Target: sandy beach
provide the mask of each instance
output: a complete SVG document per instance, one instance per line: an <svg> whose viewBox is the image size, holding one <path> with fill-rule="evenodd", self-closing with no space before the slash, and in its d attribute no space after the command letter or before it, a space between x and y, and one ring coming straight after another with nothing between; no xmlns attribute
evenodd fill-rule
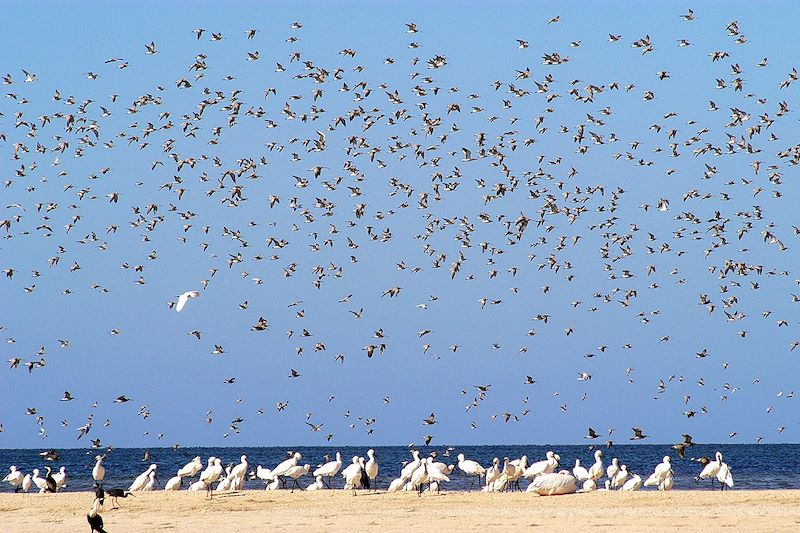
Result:
<svg viewBox="0 0 800 533"><path fill-rule="evenodd" d="M184 532L224 528L228 531L265 531L277 528L305 531L409 531L521 530L535 527L550 530L591 527L593 531L619 530L638 531L718 531L725 528L767 531L800 530L800 491L733 491L724 493L692 491L613 493L600 492L556 497L539 497L524 493L450 493L417 495L413 493L360 493L354 497L348 492L326 490L317 492L247 491L216 496L209 502L202 493L178 492L141 493L120 502L123 508L111 510L109 499L101 514L110 533L164 531ZM7 494L0 494L0 511L4 531L19 533L47 530L84 531L88 526L85 516L93 499L92 493L34 494Z"/></svg>

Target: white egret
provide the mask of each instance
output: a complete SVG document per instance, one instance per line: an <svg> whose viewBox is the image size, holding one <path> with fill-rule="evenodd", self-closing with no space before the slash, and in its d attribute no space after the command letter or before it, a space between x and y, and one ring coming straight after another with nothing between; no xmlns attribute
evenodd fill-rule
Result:
<svg viewBox="0 0 800 533"><path fill-rule="evenodd" d="M334 477L339 471L341 469L342 463L341 453L337 451L336 455L336 459L334 461L330 461L326 463L314 470L313 474L315 477L320 476L330 479ZM331 488L329 482L325 484L327 484L328 488Z"/></svg>

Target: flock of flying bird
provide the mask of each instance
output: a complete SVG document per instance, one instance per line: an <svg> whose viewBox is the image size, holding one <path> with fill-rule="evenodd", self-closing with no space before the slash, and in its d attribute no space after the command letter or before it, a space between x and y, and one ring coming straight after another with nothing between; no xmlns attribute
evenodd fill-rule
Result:
<svg viewBox="0 0 800 533"><path fill-rule="evenodd" d="M444 85L449 59L439 51L425 56L424 29L406 23L410 44L382 61L383 69L394 69L395 82L374 80L372 65L358 63L359 51L344 47L335 61L300 48L305 28L301 22L291 24L287 56L275 58L276 86L235 88L237 63L215 64L214 45L235 39L252 48L263 33L251 28L238 37L196 28L197 53L171 87L157 84L127 102L115 93L102 101L53 89L49 104L30 89L48 78L29 69L2 76L6 90L0 146L9 150L15 168L4 170L3 260L3 297L23 309L51 276L64 287L46 300L67 310L70 298L112 298L123 282L147 288L153 273L190 267L159 267L170 255L207 268L209 274L167 304L177 312L199 314L218 283L241 300L231 311L247 323L226 339L272 334L275 323L290 324L283 341L298 358L284 373L291 380L306 379L312 355L329 356L338 369L412 351L395 339L418 338L421 353L440 359L466 357L464 364L491 372L476 352L507 350L506 339L490 339L486 347L443 337L449 320L432 318L418 331L405 329L461 303L454 291L471 295L471 282L487 293L475 301L476 331L499 329L516 315L533 313L517 355L537 351L536 338L578 337L577 314L607 312L623 332L631 319L661 346L678 334L648 333L662 320L662 309L644 307L665 297L646 295L699 286L698 306L723 323L736 324L741 342L769 325L796 332L796 322L767 310L754 313L758 289L782 290L790 272L779 267L800 230L771 221L784 195L784 180L800 161L800 144L777 133L791 112L789 102L748 92L747 78L770 75L767 57L755 65L738 63L736 49L747 44L742 23L732 21L720 29L724 43L707 58L722 100L737 102L728 116L711 100L706 117L679 117L677 112L655 115L647 131L627 131L624 106L642 110L668 98L671 71L655 70L644 88L626 80L566 80L558 71L581 63L582 41L569 42L570 57L563 50L545 52L540 64L531 66L530 41L518 38L515 52L530 65L480 90ZM736 348L712 370L704 361L717 355L701 342L684 367L690 373L696 360L711 377L666 374L654 380L654 399L679 386L676 402L685 421L713 410L701 398L729 399L742 387L723 375L736 361ZM608 35L610 54L629 43L647 69L661 50L673 46L692 54L690 41L658 42L649 35ZM114 57L84 75L88 83L117 76L164 52L153 40L137 55ZM253 311L250 294L265 286L298 287L306 281L311 286L281 314L272 304ZM598 383L595 357L612 367L633 344L627 341L619 350L604 344L577 360L580 385ZM226 475L217 458L192 487L209 489L217 479L239 488L248 468L245 458ZM28 353L14 353L9 360L11 372L47 373L49 345ZM338 339L320 334L335 312L348 316L336 326L364 343L361 353L335 352ZM611 166L652 180L633 191L604 180L591 166ZM478 429L481 405L499 387L479 384L465 407L470 428ZM323 484L327 476L293 459L292 471L256 473L266 481L312 474ZM532 409L503 407L483 419L520 422ZM403 486L422 468L432 483L447 473L416 457ZM221 332L204 350L215 358L236 356ZM331 441L334 423L314 420L310 411L302 422ZM378 418L361 404L356 425L372 435ZM229 146L241 142L240 130L257 139L262 148L249 154ZM27 407L43 439L49 434L42 407ZM341 295L314 316L312 300L329 294L329 285ZM359 372L342 372L334 380L349 390L360 386ZM365 334L359 323L388 311L388 322ZM96 435L98 422L91 410L76 436ZM201 470L199 462L166 483L174 489ZM579 123L557 124L563 108L581 109ZM523 373L513 379L525 392L544 379ZM786 95L798 76L794 68L774 86ZM267 55L258 50L240 54L243 63L264 64ZM153 487L155 465L129 488ZM207 343L209 334L195 327L186 333L189 342ZM337 394L316 382L312 392L332 403ZM86 271L97 277L88 290L72 285ZM5 394L16 395L25 385L22 375L10 381ZM224 435L239 434L246 417L235 416ZM622 364L619 376L632 385L637 369ZM563 413L575 407L555 390L552 395ZM115 397L114 405L145 399L129 392ZM279 413L302 400L281 398L274 403ZM353 488L359 470L369 472L370 461L352 464ZM510 461L499 471L522 470L525 463ZM69 350L76 340L59 338L57 350ZM100 333L126 337L123 325ZM136 415L147 421L152 409L145 403ZM126 258L111 268L103 254ZM232 69L222 80L210 78L222 67ZM409 299L427 293L426 300L400 308ZM422 422L426 428L440 422L433 413ZM210 373L228 387L240 382ZM568 306L554 300L578 294ZM29 247L52 255L22 254ZM697 25L691 9L682 20ZM17 339L9 335L6 345L16 350ZM544 26L565 25L558 16ZM163 328L163 316L147 327ZM68 389L60 401L76 400ZM116 132L122 116L131 122ZM635 427L634 440L648 436ZM83 401L92 388L83 383ZM800 298L788 290L792 305Z"/></svg>

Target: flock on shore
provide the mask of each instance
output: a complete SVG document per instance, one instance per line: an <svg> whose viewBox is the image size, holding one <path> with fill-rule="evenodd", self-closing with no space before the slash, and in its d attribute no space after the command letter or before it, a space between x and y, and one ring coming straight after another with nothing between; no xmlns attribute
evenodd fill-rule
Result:
<svg viewBox="0 0 800 533"><path fill-rule="evenodd" d="M527 491L544 495L601 490L637 490L644 486L654 486L661 490L672 490L674 478L670 456L665 456L643 483L640 474L631 471L616 457L604 468L603 450L595 449L593 456L594 460L587 470L577 458L571 471L562 466L559 454L548 451L544 460L530 462L526 454L517 459L494 458L491 465L484 466L460 453L454 463L438 462L439 455L436 451L423 458L419 450L411 449L411 460L404 462L400 474L382 489L388 492L428 490L438 492L456 470L462 475L471 478L470 491L474 484L484 492L498 492L520 490L520 480L530 480ZM254 469L244 454L238 463L231 463L224 468L219 457L210 456L205 464L199 455L177 471L163 486L164 491L175 491L184 488L189 491L203 491L212 499L214 494L243 490L246 479L262 481L266 490L290 489L307 490L332 489L335 477L341 474L344 490L368 489L377 490L379 466L375 451L369 448L365 456L353 456L351 461L344 461L340 452L336 452L335 457L313 468L310 464L301 464L302 455L295 451L288 452L288 458L271 469L258 465ZM25 493L33 488L40 493L56 493L67 484L67 473L64 467L55 472L47 465L44 477L40 476L40 469L34 469L31 474L25 474L14 465L3 479L17 492ZM702 468L695 480L707 479L720 481L721 489L733 487L733 473L718 450L714 458L704 457L694 459ZM113 489L112 497L126 496L130 493L158 490L157 464L152 464L133 480L127 489ZM98 497L103 498L106 473L103 455L96 455L92 474ZM299 480L310 476L314 481L302 488ZM605 477L605 483L598 484Z"/></svg>
<svg viewBox="0 0 800 533"><path fill-rule="evenodd" d="M411 460L404 462L398 475L385 487L378 487L379 464L374 450L369 449L365 456L354 456L346 465L340 452L336 452L334 459L320 464L315 468L308 464L301 464L302 454L289 450L288 458L271 469L258 465L254 469L245 454L240 457L240 462L223 467L221 458L211 456L205 464L199 455L179 469L164 485L163 491L177 491L185 486L188 491L203 491L209 499L218 494L242 490L246 479L262 480L265 490L295 489L309 491L332 489L337 475L341 475L341 490L357 494L358 489L387 492L414 491L420 496L425 492L439 492L455 472L470 479L469 491L475 486L484 492L499 492L521 490L521 480L530 481L524 491L543 496L561 495L599 491L636 491L644 487L655 487L660 491L673 490L674 478L670 456L664 456L645 480L640 473L630 471L615 456L606 467L601 449L594 450L594 461L587 470L577 458L573 470L562 467L558 453L549 450L543 460L530 462L526 455L514 460L494 458L491 465L485 466L458 453L456 463L437 462L438 454L434 452L423 458L419 450L411 449ZM152 464L134 479L127 488L107 488L103 485L107 474L103 455L96 455L92 474L95 488L93 504L86 518L94 531L103 532L103 520L100 512L106 497L110 498L113 509L119 508L118 499L159 489L156 464ZM66 486L67 474L63 467L56 474L47 466L45 477L40 477L38 468L26 475L11 465L9 474L1 481L9 483L15 492L27 492L34 486L42 493L54 493ZM710 480L712 486L717 480L721 490L734 487L733 472L718 450L714 458L704 457L694 459L702 468L694 481ZM315 480L303 488L299 479L311 476Z"/></svg>

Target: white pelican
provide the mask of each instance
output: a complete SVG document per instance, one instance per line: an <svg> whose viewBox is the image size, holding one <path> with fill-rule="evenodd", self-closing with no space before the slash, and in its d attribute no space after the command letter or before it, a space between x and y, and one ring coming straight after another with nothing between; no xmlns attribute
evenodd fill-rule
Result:
<svg viewBox="0 0 800 533"><path fill-rule="evenodd" d="M199 291L188 291L181 294L178 299L176 307L176 311L179 312L182 310L190 298L195 298L200 296Z"/></svg>
<svg viewBox="0 0 800 533"><path fill-rule="evenodd" d="M298 479L307 474L311 471L311 465L306 464L302 466L295 466L290 468L284 475L293 479L293 486L303 490L303 487L299 486Z"/></svg>
<svg viewBox="0 0 800 533"><path fill-rule="evenodd" d="M24 476L21 471L17 470L17 466L12 466L8 469L10 470L9 474L4 477L2 481L7 482L13 487L15 493L19 492Z"/></svg>
<svg viewBox="0 0 800 533"><path fill-rule="evenodd" d="M618 471L615 476L611 479L610 488L613 489L618 489L622 487L625 483L628 477L628 473L626 465L621 465Z"/></svg>
<svg viewBox="0 0 800 533"><path fill-rule="evenodd" d="M56 487L56 491L60 490L62 487L66 486L67 476L66 468L63 465L59 470L59 471L52 475L52 477L55 482Z"/></svg>
<svg viewBox="0 0 800 533"><path fill-rule="evenodd" d="M553 473L558 466L558 462L556 454L552 451L547 451L545 460L536 462L527 467L522 475L527 479L533 479L540 475L548 473Z"/></svg>
<svg viewBox="0 0 800 533"><path fill-rule="evenodd" d="M458 455L458 461L457 466L465 475L471 478L469 490L471 490L474 479L476 476L478 479L478 483L480 486L480 478L486 474L486 469L477 462L472 460L466 460L464 454L462 453Z"/></svg>
<svg viewBox="0 0 800 533"><path fill-rule="evenodd" d="M375 458L375 453L373 449L369 449L367 452L368 459L365 465L365 470L367 475L374 488L374 483L376 479L378 474L379 466Z"/></svg>
<svg viewBox="0 0 800 533"><path fill-rule="evenodd" d="M540 495L545 496L568 494L576 493L577 487L577 481L574 476L565 471L557 473L546 473L538 475L530 484L527 488L525 492L534 492Z"/></svg>
<svg viewBox="0 0 800 533"><path fill-rule="evenodd" d="M388 487L387 492L394 492L402 490L407 481L406 478L400 477L393 480Z"/></svg>
<svg viewBox="0 0 800 533"><path fill-rule="evenodd" d="M39 493L44 493L47 488L47 484L45 478L40 477L39 474L40 473L39 469L35 469L32 471L32 475L31 479L34 485L39 489Z"/></svg>
<svg viewBox="0 0 800 533"><path fill-rule="evenodd" d="M581 466L579 458L575 462L575 466L573 469L573 474L578 481L582 482L590 478L589 472L585 468Z"/></svg>
<svg viewBox="0 0 800 533"><path fill-rule="evenodd" d="M106 472L106 470L102 463L104 459L102 455L97 455L95 458L96 463L92 470L92 476L95 482L96 486L102 485Z"/></svg>
<svg viewBox="0 0 800 533"><path fill-rule="evenodd" d="M141 474L133 481L128 490L132 492L137 491L143 491L148 484L151 473L155 474L157 468L157 464L151 464L146 471Z"/></svg>
<svg viewBox="0 0 800 533"><path fill-rule="evenodd" d="M618 473L620 469L619 464L619 459L615 457L612 459L612 463L606 468L606 475L608 479L613 481L614 477Z"/></svg>
<svg viewBox="0 0 800 533"><path fill-rule="evenodd" d="M166 484L164 488L165 491L170 491L179 490L181 486L182 482L182 476L176 475L169 479Z"/></svg>
<svg viewBox="0 0 800 533"><path fill-rule="evenodd" d="M308 485L305 490L309 491L318 490L322 490L326 488L326 486L323 480L323 475L315 475L315 482Z"/></svg>
<svg viewBox="0 0 800 533"><path fill-rule="evenodd" d="M330 461L326 463L314 470L313 474L315 477L319 476L323 476L323 482L325 477L332 478L338 473L341 468L342 464L342 460L341 453L337 451L336 455L336 459L334 461ZM329 489L331 484L327 483Z"/></svg>
<svg viewBox="0 0 800 533"><path fill-rule="evenodd" d="M671 468L671 460L669 456L664 456L663 461L656 466L653 474L644 482L644 486L657 486L659 490L671 490L674 478L674 475Z"/></svg>
<svg viewBox="0 0 800 533"><path fill-rule="evenodd" d="M177 475L183 477L187 477L192 478L199 472L203 469L203 465L200 456L196 456L192 461L188 463L178 470ZM209 467L211 464L209 462Z"/></svg>
<svg viewBox="0 0 800 533"><path fill-rule="evenodd" d="M638 474L632 473L632 477L626 481L620 490L625 491L635 491L640 489L642 485L642 479Z"/></svg>
<svg viewBox="0 0 800 533"><path fill-rule="evenodd" d="M595 459L595 463L589 468L588 472L590 478L596 481L603 477L604 471L602 459L602 455L603 455L601 450L596 450L594 454Z"/></svg>

